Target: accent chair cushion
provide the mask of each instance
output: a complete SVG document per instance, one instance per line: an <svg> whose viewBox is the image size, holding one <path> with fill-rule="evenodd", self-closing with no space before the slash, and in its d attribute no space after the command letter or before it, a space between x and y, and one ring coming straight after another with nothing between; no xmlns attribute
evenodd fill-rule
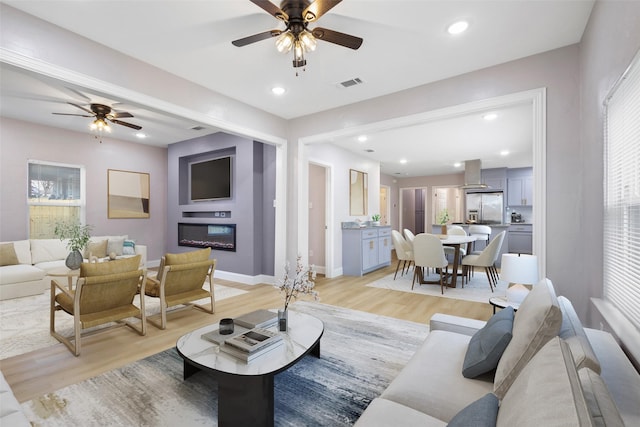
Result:
<svg viewBox="0 0 640 427"><path fill-rule="evenodd" d="M497 397L492 393L488 393L483 397L470 404L453 417L447 425L449 427L467 427L471 426L476 427L492 427L496 426L496 421L498 413L499 402Z"/></svg>
<svg viewBox="0 0 640 427"><path fill-rule="evenodd" d="M19 264L19 261L13 243L2 243L0 246L0 266L6 266L15 265Z"/></svg>
<svg viewBox="0 0 640 427"><path fill-rule="evenodd" d="M82 263L80 270L80 277L87 277L107 275L139 270L141 256L137 254L137 256L119 259L118 260L93 263Z"/></svg>
<svg viewBox="0 0 640 427"><path fill-rule="evenodd" d="M569 348L559 337L555 337L550 340L533 356L529 362L521 371L501 401L496 424L499 427L537 427L592 426L593 424L587 404Z"/></svg>
<svg viewBox="0 0 640 427"><path fill-rule="evenodd" d="M514 311L512 307L507 307L491 317L485 326L473 335L469 343L464 359L462 373L465 378L475 378L483 374L493 371L497 366L502 355L512 338L512 332L514 317Z"/></svg>
<svg viewBox="0 0 640 427"><path fill-rule="evenodd" d="M494 392L501 400L509 388L521 371L535 354L552 338L558 335L562 321L562 316L552 283L547 279L542 279L532 290L523 301L514 317L512 338L499 361L494 378Z"/></svg>

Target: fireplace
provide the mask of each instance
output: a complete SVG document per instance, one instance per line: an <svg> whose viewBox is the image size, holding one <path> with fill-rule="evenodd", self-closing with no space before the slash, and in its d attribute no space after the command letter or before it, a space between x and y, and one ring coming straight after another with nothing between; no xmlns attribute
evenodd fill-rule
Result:
<svg viewBox="0 0 640 427"><path fill-rule="evenodd" d="M178 246L184 246L204 248L210 247L214 250L236 251L236 224L202 224L178 223Z"/></svg>

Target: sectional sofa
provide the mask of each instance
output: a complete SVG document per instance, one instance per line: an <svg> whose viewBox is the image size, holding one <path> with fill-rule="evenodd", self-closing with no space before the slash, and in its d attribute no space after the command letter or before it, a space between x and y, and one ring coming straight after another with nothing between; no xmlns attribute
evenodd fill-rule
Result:
<svg viewBox="0 0 640 427"><path fill-rule="evenodd" d="M496 314L487 322L440 314L434 315L430 322L430 333L410 361L379 397L373 400L355 425L363 427L397 425L408 426L546 426L640 426L640 376L611 335L602 331L583 328L569 300L556 296L551 281L541 280L528 295L515 314L510 307Z"/></svg>
<svg viewBox="0 0 640 427"><path fill-rule="evenodd" d="M47 273L54 269L65 266L65 260L69 252L65 242L58 239L31 239L9 242L0 242L0 300L39 294L50 287L51 278ZM146 266L147 256L146 246L137 244L126 235L120 236L92 236L84 255L87 260L90 255L102 260L109 259L109 254L114 253L117 258L132 256L140 254L142 256L141 267Z"/></svg>

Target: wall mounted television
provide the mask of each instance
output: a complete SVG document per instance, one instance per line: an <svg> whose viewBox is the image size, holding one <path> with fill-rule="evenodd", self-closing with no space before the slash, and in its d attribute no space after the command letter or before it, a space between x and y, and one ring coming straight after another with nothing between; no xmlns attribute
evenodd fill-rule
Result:
<svg viewBox="0 0 640 427"><path fill-rule="evenodd" d="M228 199L232 198L232 186L233 156L227 156L219 158L190 163L189 168L189 192L191 201L202 201Z"/></svg>

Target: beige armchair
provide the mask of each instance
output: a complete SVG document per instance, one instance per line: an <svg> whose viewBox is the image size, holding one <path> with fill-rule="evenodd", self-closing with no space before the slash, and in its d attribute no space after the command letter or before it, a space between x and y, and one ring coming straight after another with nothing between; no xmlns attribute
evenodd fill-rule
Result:
<svg viewBox="0 0 640 427"><path fill-rule="evenodd" d="M126 325L137 331L141 335L146 335L146 320L144 306L144 297L140 296L140 308L136 307L133 302L139 288L144 291L146 283L146 275L144 270L131 268L139 266L139 256L128 259L94 264L84 263L74 291L69 289L66 280L62 283L55 279L51 281L50 332L52 336L67 346L74 355L79 356L81 349L82 330L111 322L117 322L117 326ZM61 310L72 316L74 321L74 335L67 337L56 331L56 312ZM125 319L139 317L141 322L133 323Z"/></svg>
<svg viewBox="0 0 640 427"><path fill-rule="evenodd" d="M159 325L150 315L149 321L161 329L165 329L167 321L167 308L183 304L187 308L192 306L211 314L215 313L215 300L213 280L216 264L216 260L209 259L211 250L207 248L182 254L167 254L162 257L160 268L157 277L148 279L149 283L145 290L146 296L160 298L160 321ZM210 308L191 303L202 298L210 298ZM207 281L209 290L202 288Z"/></svg>

